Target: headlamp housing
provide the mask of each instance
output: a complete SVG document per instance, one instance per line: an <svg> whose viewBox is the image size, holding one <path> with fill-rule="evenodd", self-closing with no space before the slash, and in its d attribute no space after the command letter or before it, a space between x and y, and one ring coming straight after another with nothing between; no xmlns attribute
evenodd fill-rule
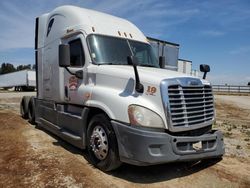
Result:
<svg viewBox="0 0 250 188"><path fill-rule="evenodd" d="M147 108L141 106L135 105L130 105L128 108L128 114L131 125L138 126L150 127L155 128L164 128L164 123L162 119L158 114L151 110Z"/></svg>

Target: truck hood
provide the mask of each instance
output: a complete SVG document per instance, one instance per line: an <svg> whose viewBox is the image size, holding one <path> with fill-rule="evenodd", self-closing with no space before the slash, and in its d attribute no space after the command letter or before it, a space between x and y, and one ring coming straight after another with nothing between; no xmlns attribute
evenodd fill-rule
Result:
<svg viewBox="0 0 250 188"><path fill-rule="evenodd" d="M154 84L159 85L162 80L167 79L182 77L192 77L185 74L165 69L146 67L137 66L138 71L140 79L141 82ZM134 76L134 71L132 66L124 65L100 65L96 70L98 74L103 75L112 76L113 78L130 79L130 78L134 79L135 75Z"/></svg>
<svg viewBox="0 0 250 188"><path fill-rule="evenodd" d="M162 94L160 86L162 80L171 79L192 77L187 75L174 71L164 69L148 67L143 67L137 66L140 80L144 87L144 93L139 93L135 92L135 76L134 71L132 66L120 65L90 65L88 68L88 73L95 73L89 75L91 78L91 75L95 75L92 80L95 86L92 91L92 96L91 100L87 105L96 105L96 107L105 106L104 112L105 110L111 119L115 119L120 121L129 123L130 121L128 115L128 106L132 104L142 106L149 109L159 115L163 119L166 129L168 124L165 115L165 111L162 100Z"/></svg>

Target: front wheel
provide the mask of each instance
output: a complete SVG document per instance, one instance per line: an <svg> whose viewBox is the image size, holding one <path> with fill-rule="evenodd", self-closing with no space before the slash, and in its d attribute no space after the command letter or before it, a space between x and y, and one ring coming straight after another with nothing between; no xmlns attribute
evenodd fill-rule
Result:
<svg viewBox="0 0 250 188"><path fill-rule="evenodd" d="M121 163L119 159L119 155L118 150L116 137L111 125L110 121L106 115L102 114L98 114L93 117L90 122L88 126L87 133L87 146L90 158L91 163L95 166L103 171L109 171L113 170L117 168L121 165Z"/></svg>

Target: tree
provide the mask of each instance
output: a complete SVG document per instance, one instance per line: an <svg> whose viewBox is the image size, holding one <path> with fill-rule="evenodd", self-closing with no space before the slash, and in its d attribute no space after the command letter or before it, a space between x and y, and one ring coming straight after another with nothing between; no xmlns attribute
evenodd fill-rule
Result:
<svg viewBox="0 0 250 188"><path fill-rule="evenodd" d="M0 74L4 74L12 72L15 72L16 70L16 69L13 64L9 63L2 63L1 67L1 71Z"/></svg>
<svg viewBox="0 0 250 188"><path fill-rule="evenodd" d="M34 63L32 66L32 70L36 70L36 65Z"/></svg>
<svg viewBox="0 0 250 188"><path fill-rule="evenodd" d="M31 64L27 64L29 65L21 65L17 66L17 71L29 69L31 69Z"/></svg>

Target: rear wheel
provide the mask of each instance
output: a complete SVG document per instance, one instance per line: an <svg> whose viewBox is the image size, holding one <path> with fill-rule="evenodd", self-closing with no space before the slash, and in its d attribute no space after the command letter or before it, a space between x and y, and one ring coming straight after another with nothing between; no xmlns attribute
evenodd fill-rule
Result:
<svg viewBox="0 0 250 188"><path fill-rule="evenodd" d="M34 125L36 123L35 120L35 104L34 97L31 97L29 101L29 102L28 114L29 122Z"/></svg>
<svg viewBox="0 0 250 188"><path fill-rule="evenodd" d="M29 106L29 102L30 98L29 96L24 96L21 101L20 106L20 113L22 117L22 118L27 119L28 119Z"/></svg>
<svg viewBox="0 0 250 188"><path fill-rule="evenodd" d="M118 150L116 137L111 125L110 121L106 115L102 114L98 114L93 117L90 122L87 131L87 146L90 158L91 163L95 166L103 171L109 171L113 170L117 168L121 165L121 163L119 159L119 155Z"/></svg>

